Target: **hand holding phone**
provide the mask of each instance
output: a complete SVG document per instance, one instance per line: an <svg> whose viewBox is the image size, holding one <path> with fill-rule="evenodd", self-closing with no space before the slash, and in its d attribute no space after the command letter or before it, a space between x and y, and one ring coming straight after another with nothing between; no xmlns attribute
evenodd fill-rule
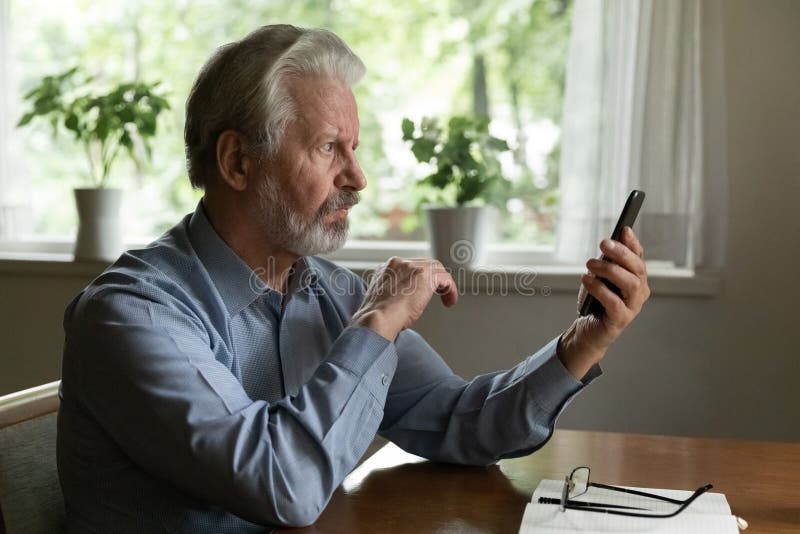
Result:
<svg viewBox="0 0 800 534"><path fill-rule="evenodd" d="M645 197L644 191L633 190L629 195L614 229L611 235L612 240L619 241L623 230L626 225L632 227L637 217ZM586 292L579 308L579 315L583 316L591 314L597 317L601 317L605 312L603 306L593 296ZM614 284L603 278L599 279L612 291L618 295L622 294ZM604 255L599 259L609 261Z"/></svg>

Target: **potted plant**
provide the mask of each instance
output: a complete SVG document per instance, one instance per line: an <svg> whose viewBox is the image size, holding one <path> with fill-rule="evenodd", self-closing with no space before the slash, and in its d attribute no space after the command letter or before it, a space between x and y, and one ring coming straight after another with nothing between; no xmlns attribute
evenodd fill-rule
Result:
<svg viewBox="0 0 800 534"><path fill-rule="evenodd" d="M418 162L432 164L436 170L418 182L425 205L432 251L432 255L450 269L466 268L471 269L482 262L485 252L485 245L495 226L496 212L488 205L509 183L502 175L498 154L510 149L506 141L489 134L489 119L484 117L453 116L443 129L435 118L423 118L418 127L409 118L404 118L402 124L403 139L408 142Z"/></svg>
<svg viewBox="0 0 800 534"><path fill-rule="evenodd" d="M114 260L122 252L122 235L119 217L122 189L107 187L113 165L121 151L130 157L138 169L151 157L151 140L156 134L158 116L170 106L158 89L158 83L131 82L121 83L113 87L106 93L93 93L90 87L92 80L75 67L60 74L43 77L39 84L22 98L31 106L16 125L23 128L36 118L49 120L55 137L64 132L72 134L86 155L89 187L74 189L79 225L75 248L75 260Z"/></svg>

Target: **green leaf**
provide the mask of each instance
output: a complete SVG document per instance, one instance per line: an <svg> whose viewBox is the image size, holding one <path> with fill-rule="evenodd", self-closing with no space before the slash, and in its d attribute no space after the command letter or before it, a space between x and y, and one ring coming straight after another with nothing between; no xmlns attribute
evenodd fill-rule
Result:
<svg viewBox="0 0 800 534"><path fill-rule="evenodd" d="M412 143L411 150L419 162L429 162L435 154L436 141L425 138L419 138Z"/></svg>
<svg viewBox="0 0 800 534"><path fill-rule="evenodd" d="M124 123L134 123L136 116L133 108L129 107L122 107L118 112L118 116L120 120Z"/></svg>
<svg viewBox="0 0 800 534"><path fill-rule="evenodd" d="M141 116L141 122L137 126L140 134L144 137L149 137L155 135L156 131L156 119L154 115L148 115L146 114Z"/></svg>
<svg viewBox="0 0 800 534"><path fill-rule="evenodd" d="M463 177L459 185L459 190L457 194L456 202L461 205L476 199L483 191L486 187L487 183L482 180L480 176L470 176L468 175Z"/></svg>
<svg viewBox="0 0 800 534"><path fill-rule="evenodd" d="M431 185L439 189L443 189L453 182L454 178L452 171L452 168L447 168L443 167L436 172L426 177L425 180Z"/></svg>
<svg viewBox="0 0 800 534"><path fill-rule="evenodd" d="M99 115L94 131L94 134L101 142L106 140L108 138L110 122L108 117L104 115Z"/></svg>
<svg viewBox="0 0 800 534"><path fill-rule="evenodd" d="M31 111L24 114L17 124L16 127L21 127L26 125L31 122L32 119L36 116L35 112Z"/></svg>
<svg viewBox="0 0 800 534"><path fill-rule="evenodd" d="M119 140L120 144L124 147L129 151L132 151L134 147L133 141L129 133L126 130L121 136Z"/></svg>
<svg viewBox="0 0 800 534"><path fill-rule="evenodd" d="M79 135L80 134L79 129L79 120L77 116L74 112L69 112L66 117L64 121L64 126L68 129L74 132Z"/></svg>
<svg viewBox="0 0 800 534"><path fill-rule="evenodd" d="M451 136L460 137L470 126L470 121L467 117L461 116L453 116L448 122L448 128L451 132Z"/></svg>
<svg viewBox="0 0 800 534"><path fill-rule="evenodd" d="M403 137L402 137L404 141L408 141L413 140L413 136L415 128L414 122L407 118L403 118L402 123L402 131Z"/></svg>
<svg viewBox="0 0 800 534"><path fill-rule="evenodd" d="M504 140L491 136L489 136L486 142L487 146L491 148L496 151L501 152L509 150L508 143Z"/></svg>

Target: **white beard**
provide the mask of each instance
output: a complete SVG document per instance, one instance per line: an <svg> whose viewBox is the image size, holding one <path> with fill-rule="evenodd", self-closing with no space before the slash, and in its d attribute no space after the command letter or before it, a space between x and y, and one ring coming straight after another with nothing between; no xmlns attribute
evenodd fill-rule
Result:
<svg viewBox="0 0 800 534"><path fill-rule="evenodd" d="M255 212L250 214L258 221L270 243L300 256L309 256L331 252L341 248L345 243L348 236L348 221L346 217L336 220L328 225L324 222L328 215L344 206L353 205L359 202L359 194L354 191L343 191L327 199L311 220L307 220L301 213L293 209L277 181L266 175L258 185L256 191L258 197Z"/></svg>

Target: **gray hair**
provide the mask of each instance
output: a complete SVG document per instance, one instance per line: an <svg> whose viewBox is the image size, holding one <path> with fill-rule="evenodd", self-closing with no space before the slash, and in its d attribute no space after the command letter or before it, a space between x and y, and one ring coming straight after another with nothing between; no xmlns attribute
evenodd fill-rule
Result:
<svg viewBox="0 0 800 534"><path fill-rule="evenodd" d="M229 128L245 135L253 148L259 150L267 158L272 157L280 147L286 126L296 115L295 104L289 93L287 83L292 79L310 76L333 77L352 88L365 74L364 64L338 36L328 30L299 28L289 25L270 25L259 28L240 40L220 47L202 68L187 98L184 135L187 166L190 181L195 188L204 188L217 176L216 143L220 134Z"/></svg>

